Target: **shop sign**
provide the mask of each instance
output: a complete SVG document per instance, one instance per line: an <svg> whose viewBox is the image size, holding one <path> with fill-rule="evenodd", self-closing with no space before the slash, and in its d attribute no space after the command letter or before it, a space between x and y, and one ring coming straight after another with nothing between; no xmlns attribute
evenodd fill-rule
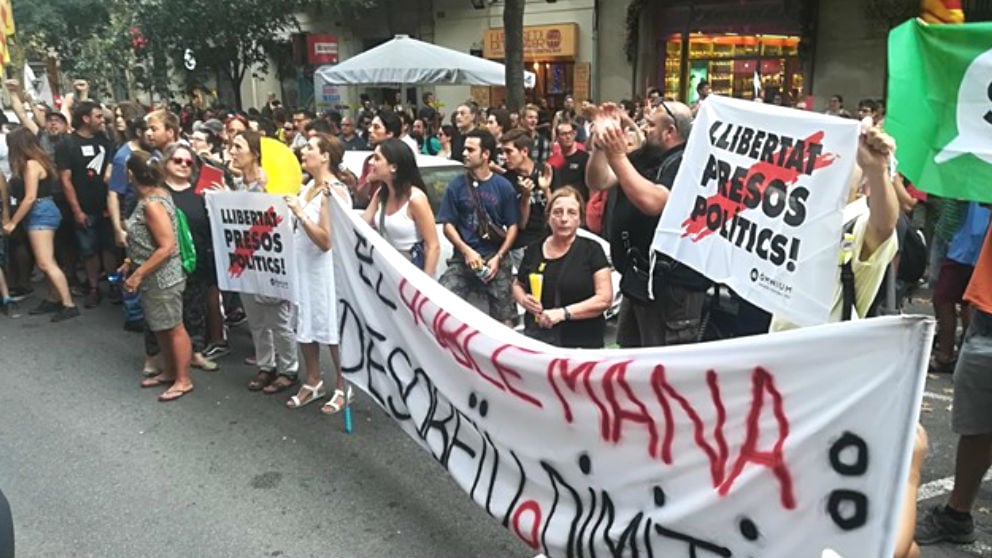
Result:
<svg viewBox="0 0 992 558"><path fill-rule="evenodd" d="M575 101L581 102L590 99L590 84L591 64L587 62L574 64L573 77L573 97Z"/></svg>
<svg viewBox="0 0 992 558"><path fill-rule="evenodd" d="M338 61L338 41L336 36L324 34L307 34L307 58L308 64L313 65L336 64Z"/></svg>
<svg viewBox="0 0 992 558"><path fill-rule="evenodd" d="M578 24L561 24L524 27L524 59L533 60L551 58L573 58L577 56L578 50ZM505 39L504 28L490 28L485 33L483 44L483 56L488 59L505 59Z"/></svg>

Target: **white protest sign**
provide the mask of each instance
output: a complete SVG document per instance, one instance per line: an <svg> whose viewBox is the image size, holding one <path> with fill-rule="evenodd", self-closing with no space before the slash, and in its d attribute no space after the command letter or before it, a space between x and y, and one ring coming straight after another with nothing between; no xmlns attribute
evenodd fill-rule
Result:
<svg viewBox="0 0 992 558"><path fill-rule="evenodd" d="M593 556L737 557L790 558L819 556L826 547L852 558L891 556L922 392L934 322L918 317L879 318L715 343L634 350L569 350L538 343L500 325L420 272L335 199L332 216L343 374L373 399L452 476L476 503L528 545L550 557Z"/></svg>
<svg viewBox="0 0 992 558"><path fill-rule="evenodd" d="M653 248L673 257L715 281L726 284L744 298L770 312L779 313L799 325L812 325L827 322L839 276L838 257L843 229L841 212L847 198L850 177L856 158L859 124L855 121L712 95L701 107L688 142L683 161L655 233Z"/></svg>
<svg viewBox="0 0 992 558"><path fill-rule="evenodd" d="M288 209L282 197L268 194L245 192L211 192L206 193L206 203L210 220L219 290L262 295L296 302L293 254L293 232Z"/></svg>

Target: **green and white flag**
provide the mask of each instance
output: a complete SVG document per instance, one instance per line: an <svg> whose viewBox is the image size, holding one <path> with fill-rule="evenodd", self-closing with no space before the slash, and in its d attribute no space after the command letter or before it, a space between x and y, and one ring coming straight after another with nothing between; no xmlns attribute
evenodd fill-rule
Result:
<svg viewBox="0 0 992 558"><path fill-rule="evenodd" d="M992 23L977 23L930 25L914 19L892 30L888 42L889 86L885 128L897 141L898 170L922 190L949 198L992 202Z"/></svg>

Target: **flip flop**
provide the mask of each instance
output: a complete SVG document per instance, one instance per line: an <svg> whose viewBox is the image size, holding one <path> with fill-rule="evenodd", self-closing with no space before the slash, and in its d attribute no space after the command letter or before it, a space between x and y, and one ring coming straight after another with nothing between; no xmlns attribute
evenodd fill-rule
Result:
<svg viewBox="0 0 992 558"><path fill-rule="evenodd" d="M171 388L159 396L158 399L161 402L167 402L176 400L181 398L195 389L191 385L188 389L184 390Z"/></svg>
<svg viewBox="0 0 992 558"><path fill-rule="evenodd" d="M175 382L175 378L167 378L158 375L151 377L147 378L141 381L140 386L143 388L151 388L158 387L164 385L170 385Z"/></svg>

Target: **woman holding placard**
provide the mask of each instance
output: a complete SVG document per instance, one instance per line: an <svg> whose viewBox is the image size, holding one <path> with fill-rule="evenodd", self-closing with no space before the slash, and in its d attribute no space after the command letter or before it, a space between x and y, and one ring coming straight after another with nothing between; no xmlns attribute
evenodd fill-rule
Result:
<svg viewBox="0 0 992 558"><path fill-rule="evenodd" d="M429 275L434 276L440 254L440 246L437 235L435 220L413 152L405 143L396 139L387 139L378 145L373 154L368 181L385 184L373 197L363 214L363 218L372 226L395 248L415 265Z"/></svg>
<svg viewBox="0 0 992 558"><path fill-rule="evenodd" d="M262 391L267 394L276 394L297 384L298 366L297 350L293 327L293 306L288 300L246 293L241 299L248 321L255 352L255 361L259 371L248 384L249 391ZM265 194L267 178L262 166L261 134L250 130L238 134L232 138L230 150L232 165L240 171L240 176L234 180L238 190Z"/></svg>
<svg viewBox="0 0 992 558"><path fill-rule="evenodd" d="M550 236L527 247L513 287L514 299L526 309L524 334L557 346L579 348L600 348L604 347L605 319L602 314L609 306L613 296L609 262L600 244L594 240L576 235L583 218L584 200L576 189L566 186L553 192L546 207L547 223L551 230Z"/></svg>
<svg viewBox="0 0 992 558"><path fill-rule="evenodd" d="M334 279L330 213L331 195L350 209L353 205L344 173L339 170L344 154L343 144L335 138L320 132L309 139L302 151L303 165L313 179L301 189L298 196L286 196L286 202L294 217L294 248L298 282L298 306L296 336L303 358L305 381L296 395L286 401L289 408L300 408L324 397L326 393L321 376L319 361L320 345L328 345L336 377L335 390L321 410L327 415L341 411L353 395L350 386L346 386L340 370L340 354L338 348L337 298Z"/></svg>

